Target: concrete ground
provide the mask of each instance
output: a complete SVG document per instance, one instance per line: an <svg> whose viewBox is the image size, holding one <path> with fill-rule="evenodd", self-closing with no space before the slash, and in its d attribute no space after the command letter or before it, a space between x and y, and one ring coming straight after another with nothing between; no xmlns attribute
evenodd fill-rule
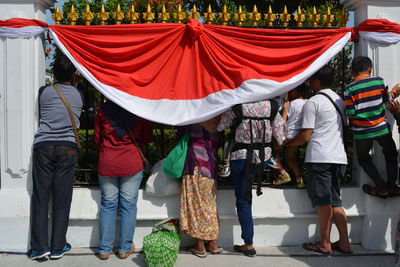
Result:
<svg viewBox="0 0 400 267"><path fill-rule="evenodd" d="M300 246L270 247L266 248L257 248L257 255L254 259L234 252L231 248L226 248L224 252L220 255L209 255L203 259L194 256L182 250L179 254L175 266L180 267L184 267L188 266L193 267L203 266L208 267L216 266L220 267L247 266L275 266L280 267L291 266L309 266L336 267L340 266L351 267L362 267L375 266L379 267L394 266L394 259L393 254L385 252L370 251L366 250L360 245L351 245L355 254L348 256L336 252L331 256L324 256L303 250ZM129 266L145 266L144 258L142 252L135 252L128 258L124 260L119 259L115 255L111 255L109 259L104 261L95 256L95 250L87 248L73 248L71 252L58 260L45 260L40 262L28 260L25 254L0 253L0 267L7 267L42 266L40 267L54 266L69 267L94 266L98 267L105 266L116 266L120 267Z"/></svg>

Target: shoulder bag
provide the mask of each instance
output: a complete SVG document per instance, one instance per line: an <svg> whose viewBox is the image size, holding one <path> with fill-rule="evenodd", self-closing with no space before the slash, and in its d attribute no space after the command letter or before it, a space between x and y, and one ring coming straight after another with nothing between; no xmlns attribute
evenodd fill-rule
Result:
<svg viewBox="0 0 400 267"><path fill-rule="evenodd" d="M137 148L142 159L143 165L143 173L145 176L150 174L151 172L151 164L144 155L131 130L128 124L126 124L127 129L130 137L134 143Z"/></svg>
<svg viewBox="0 0 400 267"><path fill-rule="evenodd" d="M177 144L171 151L166 158L163 164L163 169L166 174L171 178L177 178L175 179L182 177L183 172L187 154L190 137L190 130L186 132L186 133L179 141Z"/></svg>

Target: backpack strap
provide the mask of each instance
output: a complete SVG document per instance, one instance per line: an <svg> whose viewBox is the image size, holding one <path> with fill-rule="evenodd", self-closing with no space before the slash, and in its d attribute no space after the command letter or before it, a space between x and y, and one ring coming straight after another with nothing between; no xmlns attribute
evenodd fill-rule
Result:
<svg viewBox="0 0 400 267"><path fill-rule="evenodd" d="M231 134L230 138L232 138L234 139L236 135L236 131L238 127L241 123L243 119L243 115L242 106L243 105L239 104L232 107L232 110L235 116L235 118L231 127Z"/></svg>
<svg viewBox="0 0 400 267"><path fill-rule="evenodd" d="M250 128L250 144L235 144L233 151L240 149L246 149L247 151L246 155L245 172L245 199L250 202L251 196L252 186L253 182L257 182L257 196L261 195L262 193L261 189L263 174L265 159L265 147L270 146L270 143L266 143L265 139L265 135L266 129L265 124L263 124L262 135L262 143L253 143L253 128L252 121L263 120L269 120L271 124L275 118L278 112L279 107L277 102L273 100L270 100L270 105L271 111L269 117L257 117L243 116L242 104L235 105L232 109L236 117L231 128L231 134L230 138L234 139L236 135L236 131L238 127L244 119L248 119ZM258 150L261 163L257 165L256 169L254 169L253 164L253 156L254 150Z"/></svg>
<svg viewBox="0 0 400 267"><path fill-rule="evenodd" d="M270 143L266 143L265 140L265 135L266 129L265 124L263 124L262 135L262 142L261 149L259 149L259 152L260 164L258 164L256 172L257 190L256 192L257 196L263 195L262 194L261 187L262 183L264 167L265 163L265 149L267 146L271 146ZM268 119L270 121L271 127L274 120L278 112L279 108L278 102L274 100L270 100L270 109L271 107L270 115Z"/></svg>
<svg viewBox="0 0 400 267"><path fill-rule="evenodd" d="M279 110L279 106L277 101L275 100L270 100L271 111L269 121L270 119L271 125L274 120Z"/></svg>

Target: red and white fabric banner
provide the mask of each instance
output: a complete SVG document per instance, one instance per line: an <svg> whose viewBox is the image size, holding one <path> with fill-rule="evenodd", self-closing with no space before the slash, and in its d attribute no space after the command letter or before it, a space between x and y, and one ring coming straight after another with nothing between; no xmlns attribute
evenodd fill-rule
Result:
<svg viewBox="0 0 400 267"><path fill-rule="evenodd" d="M236 104L271 98L283 94L303 82L340 52L352 36L352 28L306 30L287 30L232 27L213 25L204 25L191 18L187 24L148 24L93 26L49 25L50 34L58 46L72 61L85 78L108 98L134 114L152 121L173 125L191 124L212 118Z"/></svg>
<svg viewBox="0 0 400 267"><path fill-rule="evenodd" d="M382 44L397 44L400 40L400 24L395 23L384 19L369 19L361 23L357 28L358 36L364 39Z"/></svg>
<svg viewBox="0 0 400 267"><path fill-rule="evenodd" d="M30 38L40 34L48 30L48 24L43 22L44 21L18 18L14 18L7 20L0 20L0 37L7 38Z"/></svg>
<svg viewBox="0 0 400 267"><path fill-rule="evenodd" d="M90 26L49 26L51 34L58 46L74 63L82 74L99 90L108 98L136 115L153 121L175 125L189 124L206 120L219 114L235 104L265 99L280 95L300 84L333 58L344 47L351 37L351 29L313 30L272 30L204 25L195 20L189 20L188 24L153 24Z"/></svg>

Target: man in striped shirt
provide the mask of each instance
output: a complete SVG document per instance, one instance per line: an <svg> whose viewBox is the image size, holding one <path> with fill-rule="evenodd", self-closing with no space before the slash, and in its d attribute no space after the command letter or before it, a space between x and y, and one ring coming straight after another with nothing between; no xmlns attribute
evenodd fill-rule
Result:
<svg viewBox="0 0 400 267"><path fill-rule="evenodd" d="M385 112L385 103L391 98L396 98L400 92L400 88L398 84L394 86L391 92L388 92L388 88L381 77L371 77L372 63L368 57L355 57L352 62L352 69L354 82L346 87L345 95L346 113L353 118L353 131L359 164L376 185L376 187L372 187L368 185L363 185L363 191L374 196L386 197L390 194L395 195L400 195L400 190L396 184L398 172L396 145L393 140L387 124ZM387 183L385 183L372 161L371 155L369 153L374 140L381 146L386 161L387 179Z"/></svg>

